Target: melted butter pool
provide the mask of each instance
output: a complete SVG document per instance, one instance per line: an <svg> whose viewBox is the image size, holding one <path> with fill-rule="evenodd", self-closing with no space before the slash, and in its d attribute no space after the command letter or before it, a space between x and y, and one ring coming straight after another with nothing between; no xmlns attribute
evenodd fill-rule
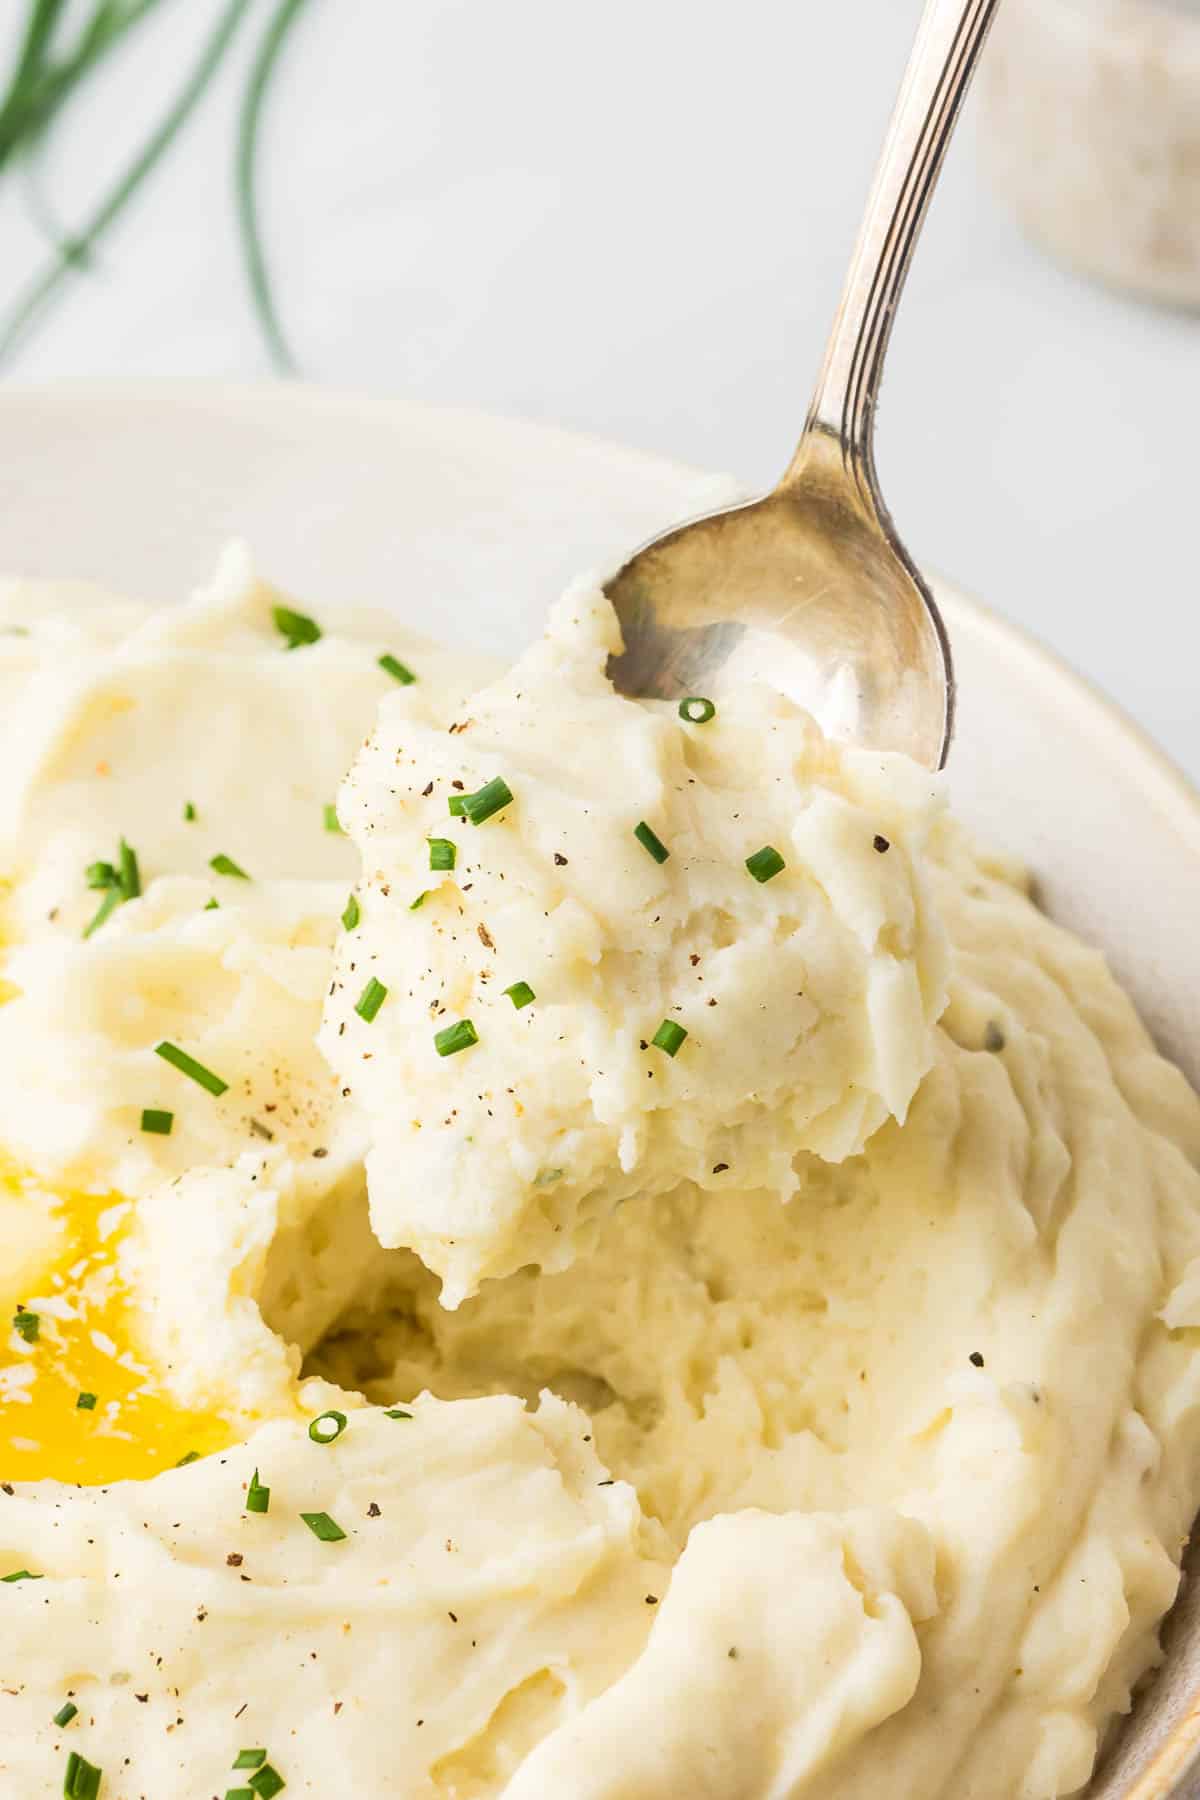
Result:
<svg viewBox="0 0 1200 1800"><path fill-rule="evenodd" d="M225 1449L236 1437L230 1425L217 1415L191 1412L173 1402L154 1369L137 1355L133 1318L119 1270L118 1251L131 1207L120 1195L79 1192L53 1196L19 1171L0 1165L0 1219L22 1221L16 1257L0 1279L0 1480L16 1483L50 1479L92 1486L153 1476L187 1459ZM37 1336L29 1342L13 1322L20 1309L37 1316ZM80 1407L80 1395L95 1395L95 1408Z"/></svg>

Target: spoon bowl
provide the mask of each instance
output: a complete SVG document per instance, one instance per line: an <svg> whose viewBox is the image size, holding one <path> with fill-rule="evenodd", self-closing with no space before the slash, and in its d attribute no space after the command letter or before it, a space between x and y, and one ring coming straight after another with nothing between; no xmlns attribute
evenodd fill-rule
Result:
<svg viewBox="0 0 1200 1800"><path fill-rule="evenodd" d="M608 665L616 688L632 697L708 697L734 682L764 681L808 708L830 736L879 751L899 751L934 769L946 759L953 727L954 683L948 640L931 593L897 534L879 490L873 448L875 406L891 327L919 232L998 0L927 0L800 445L781 483L766 497L677 527L642 547L605 585L622 627L625 650Z"/></svg>
<svg viewBox="0 0 1200 1800"><path fill-rule="evenodd" d="M878 750L901 750L930 767L941 766L951 738L954 690L948 641L935 601L889 524L840 479L840 465L821 470L822 441L812 440L803 470L762 499L703 517L654 540L632 558L606 586L622 624L625 652L609 662L617 689L632 695L678 700L691 695L709 696L728 686L760 681L784 693L818 717L827 735Z"/></svg>

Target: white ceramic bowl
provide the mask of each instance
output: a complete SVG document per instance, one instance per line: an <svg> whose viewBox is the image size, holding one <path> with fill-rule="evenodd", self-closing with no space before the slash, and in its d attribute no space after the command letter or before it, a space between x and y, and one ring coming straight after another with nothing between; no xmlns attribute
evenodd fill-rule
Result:
<svg viewBox="0 0 1200 1800"><path fill-rule="evenodd" d="M266 572L315 604L341 597L382 603L428 634L511 655L538 632L548 601L580 569L603 568L650 533L713 502L714 479L629 450L534 426L306 387L117 383L0 390L0 571L91 578L146 598L175 599L206 576L219 543L234 533L248 538ZM1106 950L1164 1049L1200 1084L1200 799L1148 741L1111 706L1043 650L973 602L940 590L960 675L959 731L950 763L956 808L987 838L1021 853L1035 869L1046 908ZM1200 1800L1200 1704L1200 1606L1193 1590L1172 1616L1167 1660L1089 1791L1092 1800Z"/></svg>

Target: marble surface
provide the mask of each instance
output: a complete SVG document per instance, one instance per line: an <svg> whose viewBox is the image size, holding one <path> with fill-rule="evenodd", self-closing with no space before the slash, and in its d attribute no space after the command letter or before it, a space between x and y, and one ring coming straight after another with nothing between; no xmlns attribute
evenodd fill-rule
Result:
<svg viewBox="0 0 1200 1800"><path fill-rule="evenodd" d="M875 153L918 11L916 0L746 0L736 9L612 0L599 10L548 0L430 0L415 9L373 0L310 0L278 82L264 135L263 203L283 314L307 375L564 424L766 483L785 460L798 429ZM889 500L914 553L1034 632L1123 703L1194 777L1200 778L1196 416L1200 399L1200 318L1145 309L1075 279L1028 248L987 189L969 115L936 204L899 325L882 409L880 463ZM167 165L2 377L14 382L88 375L264 376L269 369L245 301L232 203L232 137L241 78L269 7L252 8L236 54ZM166 104L218 9L215 0L169 0L49 141L37 178L42 201L68 224L80 218ZM11 298L45 254L20 176L0 190L0 298ZM10 37L24 6L4 0L0 38Z"/></svg>

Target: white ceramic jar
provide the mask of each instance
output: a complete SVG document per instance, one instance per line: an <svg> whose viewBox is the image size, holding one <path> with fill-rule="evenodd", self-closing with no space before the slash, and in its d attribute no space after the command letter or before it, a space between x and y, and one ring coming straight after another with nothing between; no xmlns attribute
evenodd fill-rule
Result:
<svg viewBox="0 0 1200 1800"><path fill-rule="evenodd" d="M981 68L984 150L997 184L1029 234L1086 273L1163 302L1200 308L1200 0L1005 0Z"/></svg>

